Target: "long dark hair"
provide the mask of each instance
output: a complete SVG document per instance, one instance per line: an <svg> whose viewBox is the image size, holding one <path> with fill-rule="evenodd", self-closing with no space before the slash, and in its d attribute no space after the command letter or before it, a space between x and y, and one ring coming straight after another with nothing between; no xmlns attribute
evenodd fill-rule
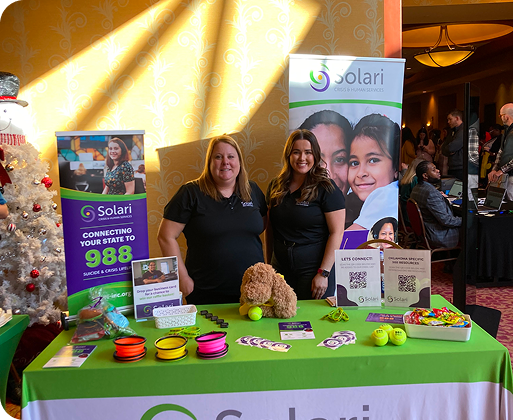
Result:
<svg viewBox="0 0 513 420"><path fill-rule="evenodd" d="M301 124L300 129L312 130L319 125L327 125L325 126L334 125L340 127L344 135L344 139L347 149L349 150L353 135L353 131L352 127L347 118L343 116L337 112L332 110L322 110L311 115Z"/></svg>
<svg viewBox="0 0 513 420"><path fill-rule="evenodd" d="M375 140L383 153L392 160L393 170L398 171L399 163L400 135L400 130L399 125L383 115L379 114L369 114L371 115L364 116L357 124L354 129L354 139L361 135Z"/></svg>
<svg viewBox="0 0 513 420"><path fill-rule="evenodd" d="M422 128L418 130L416 138L417 146L426 146L429 144L429 140L428 133L426 129L427 128L422 127ZM424 140L421 140L420 138L420 134L423 133L425 134Z"/></svg>
<svg viewBox="0 0 513 420"><path fill-rule="evenodd" d="M321 159L320 148L316 137L311 131L304 129L299 129L292 132L288 138L284 148L282 159L283 161L283 167L272 187L270 193L270 198L271 206L279 205L289 190L293 174L293 170L290 164L290 157L296 140L306 140L310 143L314 159L314 163L312 167L306 175L303 185L301 187L301 196L298 201L312 201L317 198L319 185L323 187L330 192L334 190L334 188L329 177L327 169L322 165L324 161Z"/></svg>
<svg viewBox="0 0 513 420"><path fill-rule="evenodd" d="M113 142L119 145L122 151L122 154L119 160L120 163L131 160L130 159L130 155L128 151L128 149L125 143L121 139L117 138L111 138L108 143L109 145L112 141ZM111 170L112 169L114 165L114 161L110 158L110 154L108 152L108 144L107 146L107 154L106 163L107 167Z"/></svg>

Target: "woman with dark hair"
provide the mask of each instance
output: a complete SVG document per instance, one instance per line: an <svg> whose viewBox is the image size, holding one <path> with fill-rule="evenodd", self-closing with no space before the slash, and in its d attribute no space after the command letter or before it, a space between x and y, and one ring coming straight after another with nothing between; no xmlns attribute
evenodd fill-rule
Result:
<svg viewBox="0 0 513 420"><path fill-rule="evenodd" d="M405 165L405 169L416 157L417 143L415 137L413 133L409 127L404 127L401 134L402 138L401 157L401 164Z"/></svg>
<svg viewBox="0 0 513 420"><path fill-rule="evenodd" d="M322 163L320 149L316 136L308 130L298 129L291 133L286 143L283 154L283 167L278 176L270 182L267 193L270 222L266 232L266 256L276 270L283 275L288 284L292 286L299 299L319 299L335 295L334 260L334 250L339 249L343 234L345 211L345 203L344 196L333 180L329 178L328 172Z"/></svg>
<svg viewBox="0 0 513 420"><path fill-rule="evenodd" d="M256 263L264 261L261 241L259 236L264 230L267 219L267 207L264 194L254 182L249 181L240 148L231 137L224 135L212 139L207 150L204 169L199 178L182 186L166 206L159 230L158 239L160 247L164 256L177 256L180 288L188 303L199 304L230 303L239 302L242 277L247 268ZM177 239L182 231L187 241L187 254L184 264Z"/></svg>
<svg viewBox="0 0 513 420"><path fill-rule="evenodd" d="M425 128L421 128L417 134L418 149L417 150L417 156L422 158L423 160L432 161L436 152L435 142L432 139L432 134L434 130L431 131L431 133L427 134L427 130ZM436 136L436 132L434 135Z"/></svg>
<svg viewBox="0 0 513 420"><path fill-rule="evenodd" d="M387 217L381 219L375 223L370 232L373 239L382 239L387 240L393 242L397 242L397 238L398 224L397 220L393 217ZM383 244L382 247L385 248L389 248L392 246L388 244Z"/></svg>
<svg viewBox="0 0 513 420"><path fill-rule="evenodd" d="M106 162L106 172L104 178L105 185L102 194L119 195L123 195L134 194L135 188L134 170L129 162L130 156L126 145L120 138L112 138L108 143L108 152Z"/></svg>
<svg viewBox="0 0 513 420"><path fill-rule="evenodd" d="M347 180L348 164L348 154L352 138L352 127L348 120L337 112L332 110L323 110L313 114L307 118L299 128L311 131L317 138L321 151L321 158L325 162L329 175L344 194L347 194L348 188Z"/></svg>
<svg viewBox="0 0 513 420"><path fill-rule="evenodd" d="M362 118L354 128L354 136L350 152L348 179L352 192L362 205L360 212L348 230L370 229L378 219L389 216L397 218L398 206L397 200L398 196L398 184L396 180L398 175L400 131L399 125L387 117L379 114L370 114Z"/></svg>

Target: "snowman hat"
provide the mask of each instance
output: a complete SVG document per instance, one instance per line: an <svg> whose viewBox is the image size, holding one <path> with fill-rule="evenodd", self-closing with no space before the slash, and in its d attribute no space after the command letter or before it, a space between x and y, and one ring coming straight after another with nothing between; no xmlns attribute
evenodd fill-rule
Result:
<svg viewBox="0 0 513 420"><path fill-rule="evenodd" d="M13 102L25 107L29 104L26 101L17 99L18 91L19 93L20 82L17 76L11 73L5 72L0 72L0 102Z"/></svg>

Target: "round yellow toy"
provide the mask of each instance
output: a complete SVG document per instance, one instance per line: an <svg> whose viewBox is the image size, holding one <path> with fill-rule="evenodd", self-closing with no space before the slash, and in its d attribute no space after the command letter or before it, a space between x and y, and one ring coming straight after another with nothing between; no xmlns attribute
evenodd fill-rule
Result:
<svg viewBox="0 0 513 420"><path fill-rule="evenodd" d="M248 311L248 316L251 320L256 321L260 320L262 317L262 310L260 307L256 306L252 306Z"/></svg>
<svg viewBox="0 0 513 420"><path fill-rule="evenodd" d="M372 334L371 333L371 338L375 345L380 347L386 345L389 339L389 337L387 333L383 329L379 328L375 330L374 330Z"/></svg>

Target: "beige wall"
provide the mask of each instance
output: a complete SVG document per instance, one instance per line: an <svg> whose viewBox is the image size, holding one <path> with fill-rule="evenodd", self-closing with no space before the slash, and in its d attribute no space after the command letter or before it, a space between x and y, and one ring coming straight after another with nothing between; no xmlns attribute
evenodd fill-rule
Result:
<svg viewBox="0 0 513 420"><path fill-rule="evenodd" d="M40 150L50 165L50 174L56 188L58 183L55 131L82 130L145 129L150 256L161 255L155 239L164 205L184 181L199 176L206 145L198 140L224 133L240 131L239 138L251 176L264 190L279 166L280 154L288 132L288 53L297 53L382 57L384 49L383 0L355 0L343 1L321 0L186 0L143 1L138 0L23 0L8 7L0 22L2 71L14 72L21 79L22 87L19 97L29 102L31 133L28 137ZM161 165L156 148L173 146L164 157Z"/></svg>

